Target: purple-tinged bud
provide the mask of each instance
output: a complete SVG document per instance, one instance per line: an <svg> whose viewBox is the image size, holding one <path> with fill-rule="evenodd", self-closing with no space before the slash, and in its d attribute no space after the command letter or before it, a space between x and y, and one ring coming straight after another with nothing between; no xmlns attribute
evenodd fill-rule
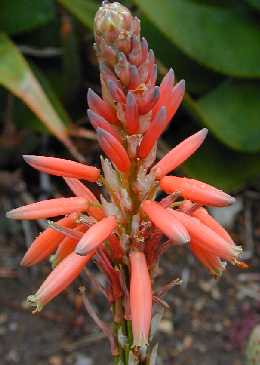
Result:
<svg viewBox="0 0 260 365"><path fill-rule="evenodd" d="M91 109L98 114L99 114L111 123L116 124L118 123L118 121L115 110L91 89L89 89L87 94L88 104Z"/></svg>
<svg viewBox="0 0 260 365"><path fill-rule="evenodd" d="M112 97L115 101L120 103L124 103L126 98L125 95L123 91L120 87L115 81L111 80L109 80L108 83L108 89Z"/></svg>
<svg viewBox="0 0 260 365"><path fill-rule="evenodd" d="M104 39L103 38L100 42L100 46L99 48L100 52L100 56L106 60L106 62L112 66L114 66L117 61L117 54L116 52L111 46L107 45Z"/></svg>
<svg viewBox="0 0 260 365"><path fill-rule="evenodd" d="M160 85L160 89L162 94L167 93L172 89L175 80L175 76L172 67L164 77Z"/></svg>
<svg viewBox="0 0 260 365"><path fill-rule="evenodd" d="M138 69L135 65L130 65L129 69L130 75L130 81L128 87L130 90L134 90L137 89L141 82L140 77L140 75Z"/></svg>
<svg viewBox="0 0 260 365"><path fill-rule="evenodd" d="M132 33L136 36L138 37L140 36L141 28L140 19L138 17L134 17L132 21L131 28Z"/></svg>
<svg viewBox="0 0 260 365"><path fill-rule="evenodd" d="M139 112L141 115L146 114L153 108L158 101L160 97L160 88L161 87L157 86L156 87L149 89L143 96L138 99Z"/></svg>
<svg viewBox="0 0 260 365"><path fill-rule="evenodd" d="M139 118L138 107L136 99L133 93L132 92L128 92L127 99L126 98L125 116L126 124L126 128L129 134L134 134L138 132L139 126Z"/></svg>
<svg viewBox="0 0 260 365"><path fill-rule="evenodd" d="M148 83L150 87L154 87L156 85L157 77L157 64L154 64L150 77L150 80L149 78Z"/></svg>
<svg viewBox="0 0 260 365"><path fill-rule="evenodd" d="M94 22L94 28L95 36L97 35L103 37L104 39L111 40L116 37L122 32L124 33L130 29L133 18L129 10L118 2L112 3L104 3L99 9L96 14Z"/></svg>
<svg viewBox="0 0 260 365"><path fill-rule="evenodd" d="M103 117L89 109L88 110L87 112L89 120L94 129L101 128L107 131L114 136L117 140L121 141L121 139L120 135L112 125L106 120Z"/></svg>
<svg viewBox="0 0 260 365"><path fill-rule="evenodd" d="M115 70L116 75L117 75L122 83L126 86L129 84L130 75L129 70L129 63L124 53L122 52L120 52L118 56L118 61L114 68Z"/></svg>
<svg viewBox="0 0 260 365"><path fill-rule="evenodd" d="M107 65L103 62L100 63L100 67L101 79L102 79L107 83L110 81L108 80L112 80L117 84L119 84L119 82L115 75Z"/></svg>
<svg viewBox="0 0 260 365"><path fill-rule="evenodd" d="M142 58L142 50L140 42L136 37L132 37L132 49L128 56L128 58L130 62L131 63L137 66L138 66L141 64Z"/></svg>
<svg viewBox="0 0 260 365"><path fill-rule="evenodd" d="M155 62L155 56L153 50L150 49L148 55L148 63L149 77L152 73Z"/></svg>
<svg viewBox="0 0 260 365"><path fill-rule="evenodd" d="M141 41L142 57L142 61L141 61L142 63L145 62L146 58L147 60L148 54L148 43L147 41L143 36Z"/></svg>

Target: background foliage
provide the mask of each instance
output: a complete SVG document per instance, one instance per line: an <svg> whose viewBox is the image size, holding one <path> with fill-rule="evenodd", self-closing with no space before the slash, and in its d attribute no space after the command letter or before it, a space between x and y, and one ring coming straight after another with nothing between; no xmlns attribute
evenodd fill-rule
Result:
<svg viewBox="0 0 260 365"><path fill-rule="evenodd" d="M210 132L210 137L204 147L190 160L183 167L184 172L191 176L207 181L227 190L236 190L260 174L260 10L260 0L136 0L123 2L132 8L142 18L143 32L158 57L161 77L170 65L174 68L177 79L185 78L187 91L183 108L177 115L172 127L165 136L168 145L172 146L201 126L206 126ZM18 0L2 0L0 16L0 88L1 121L5 118L6 106L11 94L15 96L12 105L12 117L18 130L32 128L37 131L52 133L69 148L74 155L79 157L70 137L76 130L80 134L91 138L92 134L80 128L78 123L71 123L85 117L85 96L88 86L98 89L98 72L94 53L92 49L92 28L93 18L99 3L94 0Z"/></svg>

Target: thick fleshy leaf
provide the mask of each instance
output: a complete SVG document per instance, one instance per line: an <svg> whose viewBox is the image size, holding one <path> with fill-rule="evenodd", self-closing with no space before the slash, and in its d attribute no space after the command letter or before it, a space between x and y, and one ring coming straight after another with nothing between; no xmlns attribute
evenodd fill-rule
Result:
<svg viewBox="0 0 260 365"><path fill-rule="evenodd" d="M0 84L6 88L12 93L22 100L37 116L53 134L65 144L70 146L70 142L67 136L67 129L63 121L56 112L46 94L27 63L19 51L6 35L0 33Z"/></svg>
<svg viewBox="0 0 260 365"><path fill-rule="evenodd" d="M141 0L135 0L135 2L149 19L180 49L186 54L201 64L221 73L229 75L249 78L260 77L259 58L260 60L260 35L259 26L254 19L250 19L246 14L241 12L234 7L227 7L202 4L188 0L163 0L159 1Z"/></svg>
<svg viewBox="0 0 260 365"><path fill-rule="evenodd" d="M260 151L260 83L251 81L228 81L221 84L215 89L200 99L197 104L202 120L216 136L220 140L225 144L230 147L237 150L247 152L255 152Z"/></svg>
<svg viewBox="0 0 260 365"><path fill-rule="evenodd" d="M258 10L260 10L260 0L246 0L248 4L252 6L254 8Z"/></svg>
<svg viewBox="0 0 260 365"><path fill-rule="evenodd" d="M259 154L244 154L233 151L216 142L215 140L208 138L202 147L183 165L182 170L187 176L204 181L226 191L233 191L241 188L248 182L260 175Z"/></svg>
<svg viewBox="0 0 260 365"><path fill-rule="evenodd" d="M55 15L55 8L53 0L10 0L1 0L0 23L0 29L10 34L16 34L20 32L29 31L36 28L44 25L54 19Z"/></svg>
<svg viewBox="0 0 260 365"><path fill-rule="evenodd" d="M93 22L95 14L98 8L98 3L93 0L57 0L60 4L76 17L80 22L88 28L92 30L93 26Z"/></svg>

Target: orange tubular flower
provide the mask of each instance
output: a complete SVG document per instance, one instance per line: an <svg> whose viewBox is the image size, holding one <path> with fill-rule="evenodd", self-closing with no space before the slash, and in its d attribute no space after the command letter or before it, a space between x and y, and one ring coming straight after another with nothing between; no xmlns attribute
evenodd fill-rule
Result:
<svg viewBox="0 0 260 365"><path fill-rule="evenodd" d="M79 242L76 248L76 253L80 255L85 255L94 250L105 240L109 237L113 230L116 226L116 221L114 217L107 217L105 218L104 218L93 226L84 234L82 238Z"/></svg>
<svg viewBox="0 0 260 365"><path fill-rule="evenodd" d="M17 208L10 211L5 215L11 219L22 220L26 219L27 220L31 220L48 218L68 214L74 212L78 212L87 211L88 203L86 199L77 197L73 197L69 198L63 198L51 199L42 201Z"/></svg>
<svg viewBox="0 0 260 365"><path fill-rule="evenodd" d="M142 202L142 209L148 216L153 223L158 228L168 237L174 242L182 244L188 243L190 240L189 234L183 225L176 219L166 210L157 203L152 201L146 201Z"/></svg>
<svg viewBox="0 0 260 365"><path fill-rule="evenodd" d="M191 250L195 257L208 269L210 273L216 277L219 277L225 269L226 267L226 263L220 260L220 258L204 250L196 240L192 240L190 244Z"/></svg>
<svg viewBox="0 0 260 365"><path fill-rule="evenodd" d="M225 240L228 242L231 242L229 243L234 244L233 240L232 239L226 230L211 216L210 215L205 208L200 207L200 208L194 210L194 212L192 212L192 216L197 218L198 219L204 224L210 228L214 231Z"/></svg>
<svg viewBox="0 0 260 365"><path fill-rule="evenodd" d="M100 145L100 146L105 153L111 160L116 167L121 171L126 173L129 170L131 163L129 159L128 155L124 148L121 144L116 138L106 131L102 129L98 128L97 129L97 138Z"/></svg>
<svg viewBox="0 0 260 365"><path fill-rule="evenodd" d="M131 272L130 293L130 303L132 322L133 338L134 340L133 345L142 347L148 344L149 333L150 329L151 322L152 300L152 294L151 281L147 266L146 259L144 253L140 252L132 252L130 255Z"/></svg>
<svg viewBox="0 0 260 365"><path fill-rule="evenodd" d="M53 175L67 177L82 179L92 182L96 182L98 180L100 173L99 169L95 168L96 167L84 165L80 163L68 160L58 158L41 156L27 155L23 155L24 160L31 166L36 169L43 172Z"/></svg>
<svg viewBox="0 0 260 365"><path fill-rule="evenodd" d="M54 269L43 283L35 295L28 296L28 300L35 308L36 306L36 311L40 311L45 305L67 288L78 276L83 269L87 262L92 258L93 254L91 254L84 256L79 256L73 252L68 256Z"/></svg>
<svg viewBox="0 0 260 365"><path fill-rule="evenodd" d="M28 249L21 262L21 265L26 266L31 266L36 264L40 262L49 256L57 247L64 238L63 234L57 231L54 231L52 228L48 228L40 234L32 243L29 249ZM62 219L57 222L57 224L63 227L67 227L71 228L76 225L76 220L79 214L72 214Z"/></svg>
<svg viewBox="0 0 260 365"><path fill-rule="evenodd" d="M179 211L168 209L169 213L173 215L176 219L182 223L188 231L190 235L192 241L196 242L196 245L200 247L203 250L214 255L232 263L235 263L241 252L241 247L234 244L230 244L230 241L227 241L220 236L207 226L199 221L199 220Z"/></svg>
<svg viewBox="0 0 260 365"><path fill-rule="evenodd" d="M208 130L205 128L200 131L186 139L175 147L162 158L152 169L157 179L160 179L175 169L191 156L201 145L204 141L206 137Z"/></svg>
<svg viewBox="0 0 260 365"><path fill-rule="evenodd" d="M206 210L202 205L222 207L234 203L234 198L220 190L197 180L167 175L183 163L201 146L207 135L207 129L203 129L186 139L176 146L159 161L155 163L158 141L181 104L185 91L184 79L177 83L172 69L165 75L160 85L157 85L157 66L156 59L145 38L141 37L140 20L131 14L127 8L117 2L104 1L97 12L94 23L95 48L100 70L101 96L89 88L87 96L88 104L87 111L88 119L96 131L97 140L106 157L101 156L102 171L95 167L59 158L39 156L24 156L25 162L40 171L63 177L74 196L69 198L50 199L14 209L7 213L7 217L14 219L46 219L60 215L58 222L52 224L36 238L22 260L22 265L30 266L43 260L56 251L53 262L55 267L35 295L29 297L29 301L39 310L64 290L80 273L95 254L94 263L103 276L102 285L92 277L92 282L104 295L111 306L114 325L110 327L100 320L88 300L83 298L86 309L110 341L113 355L117 364L156 364L155 351L148 347L152 313L152 283L156 276L157 262L169 247L186 244L195 256L213 275L218 276L225 268L224 260L242 267L246 265L236 260L242 250ZM171 284L158 289L155 299L158 304L163 304L161 296ZM95 194L81 180L96 183ZM160 189L169 195L157 202ZM154 314L158 311L155 305ZM89 271L86 276L92 276Z"/></svg>
<svg viewBox="0 0 260 365"><path fill-rule="evenodd" d="M184 178L173 176L164 176L160 181L160 185L162 190L169 194L170 193L179 192L185 199L189 199L199 204L211 206L222 207L230 205L234 203L235 199L229 195L220 190L213 187L205 183L192 179Z"/></svg>

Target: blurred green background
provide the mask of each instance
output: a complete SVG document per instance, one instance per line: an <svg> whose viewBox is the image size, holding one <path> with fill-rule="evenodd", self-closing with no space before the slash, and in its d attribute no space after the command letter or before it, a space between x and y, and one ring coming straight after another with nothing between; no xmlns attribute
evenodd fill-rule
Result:
<svg viewBox="0 0 260 365"><path fill-rule="evenodd" d="M169 148L188 135L206 125L210 132L210 136L199 152L182 167L183 172L188 175L206 181L226 190L237 191L260 174L260 0L134 0L123 2L142 18L142 31L158 58L160 78L170 66L174 69L177 79L185 78L187 91L183 107L177 114L170 130L166 133L162 149ZM79 141L74 137L94 138L85 115L86 105L86 91L90 86L99 92L98 67L92 46L93 40L92 32L93 18L100 2L93 0L1 0L0 23L0 113L2 128L2 148L6 149L10 156L10 148L15 148L23 152L37 148L37 144L32 146L33 139L20 136L28 136L29 131L52 134L65 144L76 158L81 158L77 150ZM16 141L17 134L21 137Z"/></svg>

